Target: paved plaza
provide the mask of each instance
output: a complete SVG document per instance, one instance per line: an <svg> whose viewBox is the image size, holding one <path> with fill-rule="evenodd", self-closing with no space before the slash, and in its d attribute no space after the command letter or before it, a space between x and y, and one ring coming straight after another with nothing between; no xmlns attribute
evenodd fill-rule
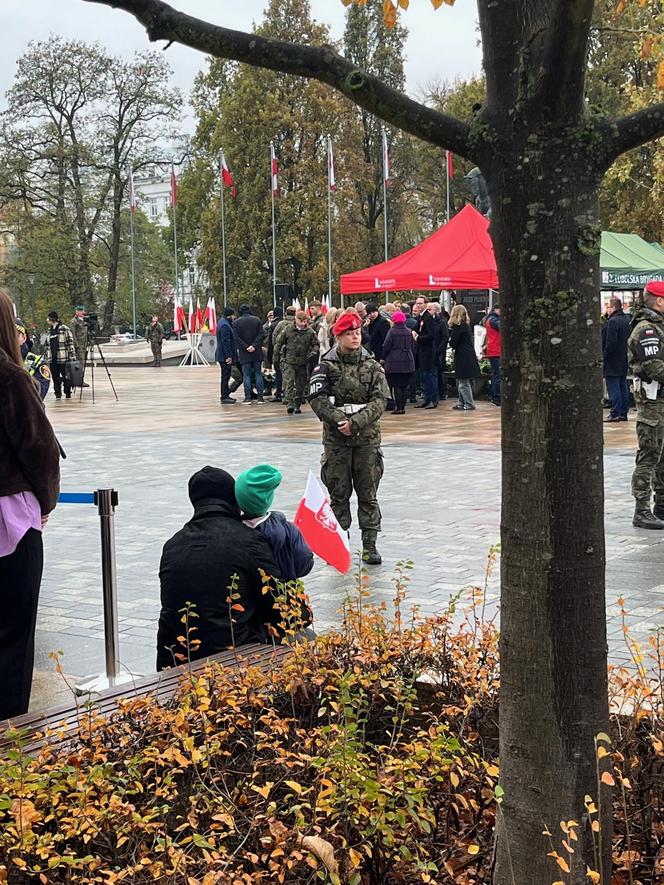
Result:
<svg viewBox="0 0 664 885"><path fill-rule="evenodd" d="M317 473L321 454L319 422L306 406L302 415L288 417L280 405L218 406L218 368L143 368L112 369L120 401L115 403L105 374L96 373L96 403L87 389L82 400L56 402L49 396L48 413L68 457L62 466L62 492L80 492L108 486L117 489L116 538L118 568L120 653L123 666L135 673L154 673L159 594L158 567L163 544L193 513L187 495L188 476L207 463L236 473L258 462L271 462L285 474L274 504L291 518L302 494L309 469ZM385 565L372 570L371 592L376 600L390 600L395 562L409 558L415 561L407 602L426 614L439 612L459 589L484 583L488 550L499 541L500 468L500 412L491 403L479 403L477 412L453 412L449 401L432 412L409 411L405 417L383 417L385 475L379 492L384 524L379 546ZM76 678L104 671L104 652L98 516L93 505L59 505L45 529L45 569L38 616L34 708L62 700L65 690L53 673L49 651L62 650L64 672ZM627 657L614 600L621 594L626 597L636 633L643 636L664 620L664 534L633 529L629 488L635 444L634 423L605 427L607 582L610 654L616 662ZM344 595L353 582L318 560L306 584L314 605L317 631L337 623ZM498 598L498 574L489 581L488 606L494 612ZM353 549L359 547L359 533L353 525Z"/></svg>

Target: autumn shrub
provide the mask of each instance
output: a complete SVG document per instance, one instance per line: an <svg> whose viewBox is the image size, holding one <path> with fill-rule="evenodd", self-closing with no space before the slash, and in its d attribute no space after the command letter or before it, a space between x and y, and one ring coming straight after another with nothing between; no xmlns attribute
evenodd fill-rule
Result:
<svg viewBox="0 0 664 885"><path fill-rule="evenodd" d="M177 697L162 705L151 697L127 697L112 716L102 717L92 706L83 712L76 737L64 743L53 738L35 755L27 755L18 735L8 757L0 764L0 881L23 882L238 883L416 883L489 883L491 876L495 817L501 802L497 756L498 661L496 627L484 618L481 589L455 601L438 617L424 619L402 611L411 564L399 563L392 607L370 605L367 577L360 569L355 590L345 603L341 626L311 642L303 642L266 672L252 666L226 670L214 665L184 673ZM613 695L621 700L611 746L615 764L616 868L617 882L654 882L664 834L661 727L662 681L656 694L644 652L632 645L639 667L612 673ZM565 843L573 850L573 838L551 823L552 883L565 863ZM654 636L650 655L659 656L661 647Z"/></svg>

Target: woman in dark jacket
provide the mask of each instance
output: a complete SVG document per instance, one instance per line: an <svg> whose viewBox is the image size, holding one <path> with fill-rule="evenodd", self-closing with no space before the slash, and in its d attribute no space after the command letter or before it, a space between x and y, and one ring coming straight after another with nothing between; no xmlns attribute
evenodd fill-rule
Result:
<svg viewBox="0 0 664 885"><path fill-rule="evenodd" d="M8 296L0 290L0 686L0 720L20 715L28 710L33 670L35 625L43 564L42 529L57 502L59 487L59 448L39 395L37 384L24 369L12 304Z"/></svg>
<svg viewBox="0 0 664 885"><path fill-rule="evenodd" d="M396 311L392 316L393 327L388 331L383 346L383 358L387 379L393 394L395 405L393 414L405 415L405 405L409 386L415 371L414 349L415 345L411 330L405 326L406 316L400 311Z"/></svg>
<svg viewBox="0 0 664 885"><path fill-rule="evenodd" d="M456 305L452 311L449 324L450 330L449 346L454 350L454 363L458 389L458 402L453 408L457 410L475 410L472 387L472 378L479 378L481 374L478 360L475 352L469 318L466 308L462 305Z"/></svg>

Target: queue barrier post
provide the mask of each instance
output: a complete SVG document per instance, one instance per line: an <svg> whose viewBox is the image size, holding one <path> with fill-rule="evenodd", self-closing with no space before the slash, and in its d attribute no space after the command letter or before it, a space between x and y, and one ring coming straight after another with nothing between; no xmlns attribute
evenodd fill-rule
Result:
<svg viewBox="0 0 664 885"><path fill-rule="evenodd" d="M100 521L101 559L104 627L105 673L90 677L75 685L75 692L80 695L99 691L134 679L136 674L122 673L119 656L119 641L117 599L117 574L115 540L115 508L118 504L118 492L113 489L99 489L93 493L60 493L59 503L75 503L94 504L97 508Z"/></svg>

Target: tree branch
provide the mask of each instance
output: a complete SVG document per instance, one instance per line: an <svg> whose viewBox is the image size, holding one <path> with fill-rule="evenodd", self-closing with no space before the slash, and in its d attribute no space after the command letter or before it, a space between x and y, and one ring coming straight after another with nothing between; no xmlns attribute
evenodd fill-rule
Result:
<svg viewBox="0 0 664 885"><path fill-rule="evenodd" d="M641 145L664 136L664 101L618 119L604 121L599 130L603 149L601 163L602 167L606 169L622 154Z"/></svg>
<svg viewBox="0 0 664 885"><path fill-rule="evenodd" d="M131 14L143 25L151 41L165 40L178 43L219 58L243 62L251 65L320 81L333 87L358 105L375 114L383 120L420 138L470 159L477 160L469 142L469 126L462 121L422 105L383 83L380 79L359 69L328 46L315 47L279 41L214 25L176 10L161 0L84 0L89 2L121 9Z"/></svg>
<svg viewBox="0 0 664 885"><path fill-rule="evenodd" d="M583 105L585 75L594 0L555 0L548 29L542 64L542 77L533 99L545 115L553 112L558 119L570 120L576 117Z"/></svg>
<svg viewBox="0 0 664 885"><path fill-rule="evenodd" d="M517 0L507 0L499 5L491 0L478 0L478 11L482 36L483 64L487 87L487 102L490 107L501 108L510 108L517 96L519 67L518 51L519 47L514 35L520 32Z"/></svg>

